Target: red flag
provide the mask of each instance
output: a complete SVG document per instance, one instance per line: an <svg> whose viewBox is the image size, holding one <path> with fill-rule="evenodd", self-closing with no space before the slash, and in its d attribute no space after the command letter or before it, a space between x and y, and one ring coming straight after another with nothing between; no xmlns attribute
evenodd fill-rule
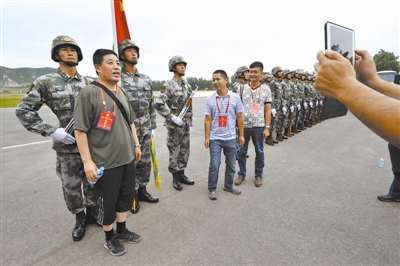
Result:
<svg viewBox="0 0 400 266"><path fill-rule="evenodd" d="M126 39L130 39L130 35L129 30L126 19L123 1L121 0L113 0L113 2L111 2L112 12L113 33L114 35L114 52L115 50L118 54L118 43L123 40Z"/></svg>

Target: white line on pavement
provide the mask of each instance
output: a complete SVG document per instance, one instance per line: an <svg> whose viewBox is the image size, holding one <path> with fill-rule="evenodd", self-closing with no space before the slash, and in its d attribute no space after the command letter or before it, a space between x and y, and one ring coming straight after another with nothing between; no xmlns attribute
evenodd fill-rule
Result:
<svg viewBox="0 0 400 266"><path fill-rule="evenodd" d="M11 146L5 147L3 147L3 150L8 149L22 147L26 146L39 144L46 143L51 141L53 140L48 140L44 141L36 142L24 144Z"/></svg>

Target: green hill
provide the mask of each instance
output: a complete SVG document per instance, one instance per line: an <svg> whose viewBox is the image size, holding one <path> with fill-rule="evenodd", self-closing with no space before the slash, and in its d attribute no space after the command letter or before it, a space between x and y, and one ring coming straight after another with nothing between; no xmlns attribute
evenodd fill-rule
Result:
<svg viewBox="0 0 400 266"><path fill-rule="evenodd" d="M0 80L0 86L3 88L13 88L27 87L38 77L45 74L54 72L58 69L49 67L39 68L29 68L25 67L21 68L9 68L0 66L1 79Z"/></svg>

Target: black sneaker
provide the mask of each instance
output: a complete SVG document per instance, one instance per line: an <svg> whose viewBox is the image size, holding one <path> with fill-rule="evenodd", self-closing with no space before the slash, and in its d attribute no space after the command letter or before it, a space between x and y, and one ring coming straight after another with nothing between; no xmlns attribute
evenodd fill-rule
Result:
<svg viewBox="0 0 400 266"><path fill-rule="evenodd" d="M128 241L130 243L138 243L142 240L141 239L140 235L137 234L128 230L129 229L125 229L125 230L122 234L118 234L116 231L116 235L121 242L126 241Z"/></svg>
<svg viewBox="0 0 400 266"><path fill-rule="evenodd" d="M125 248L120 242L120 241L117 236L114 236L114 237L107 241L107 240L105 241L104 246L105 248L109 250L112 255L116 256L120 256L125 254L126 253L126 249Z"/></svg>
<svg viewBox="0 0 400 266"><path fill-rule="evenodd" d="M388 194L386 195L381 195L377 197L378 200L386 202L400 202L400 197L396 197Z"/></svg>

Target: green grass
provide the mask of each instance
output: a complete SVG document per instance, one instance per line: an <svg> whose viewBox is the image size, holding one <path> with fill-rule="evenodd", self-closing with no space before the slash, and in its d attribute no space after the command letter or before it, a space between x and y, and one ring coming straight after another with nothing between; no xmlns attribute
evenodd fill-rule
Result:
<svg viewBox="0 0 400 266"><path fill-rule="evenodd" d="M1 93L0 96L0 108L15 108L18 104L25 93L14 93L11 92L7 93Z"/></svg>

